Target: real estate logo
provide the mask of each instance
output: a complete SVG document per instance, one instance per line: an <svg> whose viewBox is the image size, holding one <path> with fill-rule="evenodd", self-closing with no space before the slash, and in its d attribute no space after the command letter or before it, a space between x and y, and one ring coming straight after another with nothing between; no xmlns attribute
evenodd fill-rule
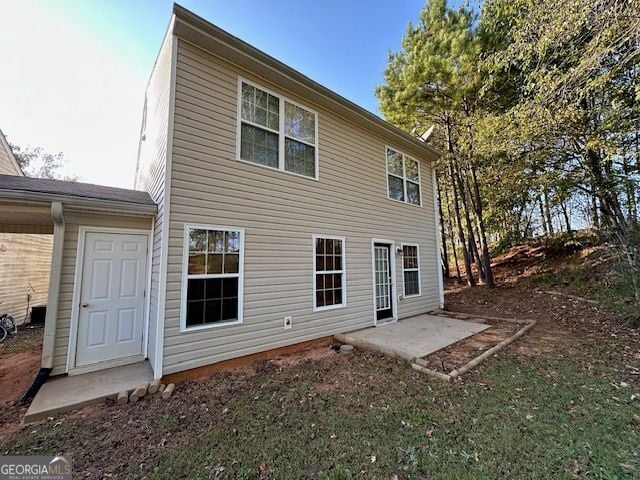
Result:
<svg viewBox="0 0 640 480"><path fill-rule="evenodd" d="M72 464L70 455L60 456L0 456L0 480L70 480L72 477Z"/></svg>

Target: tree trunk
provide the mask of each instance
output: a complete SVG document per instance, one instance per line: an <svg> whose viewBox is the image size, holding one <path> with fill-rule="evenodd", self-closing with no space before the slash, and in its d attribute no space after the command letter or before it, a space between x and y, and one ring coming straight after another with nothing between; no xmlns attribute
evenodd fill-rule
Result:
<svg viewBox="0 0 640 480"><path fill-rule="evenodd" d="M630 223L635 223L637 220L637 211L636 188L634 181L631 177L632 173L628 158L625 154L623 158L623 170L625 177L624 183L627 202L627 216Z"/></svg>
<svg viewBox="0 0 640 480"><path fill-rule="evenodd" d="M535 205L533 205L526 217L525 226L524 230L524 234L522 238L522 240L527 240L531 238L533 233L531 225L532 225L532 219L535 212ZM525 214L524 210L522 213Z"/></svg>
<svg viewBox="0 0 640 480"><path fill-rule="evenodd" d="M599 208L600 216L599 223L601 227L622 231L626 230L627 225L618 196L618 190L620 186L620 182L616 179L611 167L611 159L603 158L602 153L598 148L594 148L587 139L584 143L584 151L578 152L584 155L587 168L591 177L592 193L596 196L599 203ZM592 99L584 98L580 101L582 109L587 112L593 103Z"/></svg>
<svg viewBox="0 0 640 480"><path fill-rule="evenodd" d="M600 152L587 148L586 153L588 167L593 177L594 192L597 196L600 204L601 226L614 237L623 254L629 269L630 278L635 298L636 304L640 304L640 287L638 253L638 246L631 227L624 215L619 200L616 187L619 186L612 177L612 173L604 168Z"/></svg>
<svg viewBox="0 0 640 480"><path fill-rule="evenodd" d="M471 268L471 263L469 253L467 249L466 242L461 219L458 191L456 184L454 171L452 163L453 149L451 134L451 124L450 119L447 115L445 125L445 134L447 145L447 151L450 157L448 166L453 188L453 204L456 222L459 241L462 251L465 268L466 279L469 286L475 286L476 284Z"/></svg>
<svg viewBox="0 0 640 480"><path fill-rule="evenodd" d="M597 202L597 196L595 192L595 187L592 187L593 192L591 196L591 207L592 223L594 228L598 230L600 229L600 225L599 210Z"/></svg>
<svg viewBox="0 0 640 480"><path fill-rule="evenodd" d="M474 203L475 207L475 213L476 225L480 242L481 252L481 260L484 272L485 285L491 288L495 286L493 274L491 266L491 261L486 234L486 230L483 217L483 209L481 203L480 195L476 176L472 166L472 175L476 199Z"/></svg>
<svg viewBox="0 0 640 480"><path fill-rule="evenodd" d="M491 261L486 234L483 213L483 207L473 153L474 144L472 127L470 121L470 113L465 107L465 113L468 119L467 128L469 139L468 166L471 176L471 182L473 187L469 192L471 201L474 211L482 255L481 256L481 263L483 272L484 280L487 286L491 288L495 285L491 267Z"/></svg>
<svg viewBox="0 0 640 480"><path fill-rule="evenodd" d="M460 211L459 199L452 166L450 164L450 174L452 177L454 204L454 210L459 242L461 247L465 269L465 273L468 286L475 286L475 280L471 268L471 262L468 249L467 250L466 240L463 228Z"/></svg>
<svg viewBox="0 0 640 480"><path fill-rule="evenodd" d="M542 226L544 236L548 235L548 230L546 220L545 212L544 207L541 196L538 197L538 198L540 213L541 224Z"/></svg>
<svg viewBox="0 0 640 480"><path fill-rule="evenodd" d="M443 214L442 202L441 197L441 189L439 179L439 177L436 173L437 196L438 200L439 222L440 228L442 267L445 278L449 278L450 276L449 258L447 246L447 241L445 229L445 220Z"/></svg>
<svg viewBox="0 0 640 480"><path fill-rule="evenodd" d="M457 282L461 282L462 278L461 277L461 273L460 269L459 262L456 245L455 242L455 238L453 234L453 231L451 231L451 238L452 248L454 259L456 271L456 278Z"/></svg>
<svg viewBox="0 0 640 480"><path fill-rule="evenodd" d="M552 235L554 234L554 230L551 211L549 198L548 194L548 190L545 188L543 193L545 214L547 223L548 233Z"/></svg>
<svg viewBox="0 0 640 480"><path fill-rule="evenodd" d="M454 232L453 225L451 221L452 216L451 213L448 191L446 188L444 191L445 195L445 199L447 210L447 224L450 235L450 240L452 248L452 252L454 257L454 261L456 270L456 278L458 282L461 282L461 274L460 270L456 244L455 243L455 237Z"/></svg>
<svg viewBox="0 0 640 480"><path fill-rule="evenodd" d="M484 284L485 282L484 270L478 251L472 222L470 216L466 192L465 183L460 172L459 166L455 160L451 160L454 165L455 182L456 180L457 182L464 213L467 232L467 237L469 244L469 250L471 253L473 261L476 265L480 284Z"/></svg>
<svg viewBox="0 0 640 480"><path fill-rule="evenodd" d="M570 217L568 210L567 202L565 201L561 201L560 204L563 215L565 222L567 234L572 232L571 220Z"/></svg>
<svg viewBox="0 0 640 480"><path fill-rule="evenodd" d="M591 148L586 149L587 164L593 179L594 192L597 197L599 202L601 218L600 221L602 226L610 228L618 228L625 229L627 223L622 211L617 192L615 188L615 182L608 178L603 167L602 160L599 152Z"/></svg>
<svg viewBox="0 0 640 480"><path fill-rule="evenodd" d="M524 222L526 210L526 204L523 204L519 207L517 215L516 213L517 220L511 223L511 226L509 230L513 237L519 241L530 238L530 235L532 235L531 228L531 214L525 223L525 220ZM535 204L531 210L532 213L535 209ZM524 228L520 229L523 224Z"/></svg>
<svg viewBox="0 0 640 480"><path fill-rule="evenodd" d="M469 233L471 248L473 254L474 260L475 265L478 272L479 284L484 285L486 284L486 279L484 265L480 253L476 239L477 234L476 233L473 224L469 221L469 216L467 213L467 228Z"/></svg>

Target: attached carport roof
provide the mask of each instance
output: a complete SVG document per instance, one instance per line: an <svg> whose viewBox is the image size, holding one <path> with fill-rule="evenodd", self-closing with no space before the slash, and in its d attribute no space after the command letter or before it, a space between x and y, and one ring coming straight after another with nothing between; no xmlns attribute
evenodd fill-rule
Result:
<svg viewBox="0 0 640 480"><path fill-rule="evenodd" d="M0 175L0 197L6 198L10 196L40 198L40 196L55 196L57 201L75 199L79 201L87 200L112 202L143 206L144 211L155 211L157 206L147 192L78 182L14 176L10 175Z"/></svg>
<svg viewBox="0 0 640 480"><path fill-rule="evenodd" d="M65 210L79 210L100 213L114 213L149 216L156 213L158 207L147 192L84 183L5 175L0 175L0 232L11 233L51 233L53 226L51 214L51 203L61 203Z"/></svg>

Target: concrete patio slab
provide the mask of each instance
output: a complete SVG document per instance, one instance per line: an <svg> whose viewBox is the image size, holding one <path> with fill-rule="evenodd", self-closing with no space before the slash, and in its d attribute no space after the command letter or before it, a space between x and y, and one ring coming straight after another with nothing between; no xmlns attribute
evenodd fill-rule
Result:
<svg viewBox="0 0 640 480"><path fill-rule="evenodd" d="M343 343L351 344L358 348L375 350L394 357L410 360L428 355L456 342L489 328L489 325L482 324L433 315L425 314L401 320L395 323L369 328L363 330L336 335L336 339Z"/></svg>
<svg viewBox="0 0 640 480"><path fill-rule="evenodd" d="M98 403L123 391L133 389L140 385L153 380L153 373L149 363L145 361L132 364L79 375L54 378L47 381L37 393L25 415L24 420L27 423L39 420L58 413L79 408L94 403Z"/></svg>

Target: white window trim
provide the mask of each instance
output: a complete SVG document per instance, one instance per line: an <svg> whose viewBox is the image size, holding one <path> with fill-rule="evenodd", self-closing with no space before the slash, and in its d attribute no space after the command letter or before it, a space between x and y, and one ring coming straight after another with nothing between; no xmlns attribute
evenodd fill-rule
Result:
<svg viewBox="0 0 640 480"><path fill-rule="evenodd" d="M184 224L183 241L182 281L181 292L180 317L180 332L183 333L195 331L241 324L243 323L243 301L244 279L244 264L245 232L244 228L236 227L208 225L202 224ZM238 281L238 311L237 320L225 322L221 322L188 327L186 323L187 297L188 278L209 278L212 275L193 275L189 277L188 272L189 246L189 229L198 229L213 230L229 232L240 232L239 266L237 275ZM215 276L221 278L236 277L236 274L221 274Z"/></svg>
<svg viewBox="0 0 640 480"><path fill-rule="evenodd" d="M318 125L319 115L316 111L289 98L273 91L261 85L251 81L241 76L238 76L237 95L237 120L236 143L236 160L246 164L268 169L274 171L278 171L304 179L319 181L319 148ZM250 121L242 120L241 110L242 100L242 84L245 83L263 91L279 99L279 130L277 131ZM247 124L270 132L278 135L278 168L252 162L241 158L241 126L243 122ZM314 115L315 119L315 145L305 141L288 136L284 132L284 120L285 102L301 108ZM315 161L315 171L313 177L308 176L285 170L285 154L284 150L285 142L285 138L290 138L295 141L314 147Z"/></svg>
<svg viewBox="0 0 640 480"><path fill-rule="evenodd" d="M422 295L421 277L420 258L420 248L419 244L415 243L401 243L401 247L403 252L402 259L402 269L403 291L403 298L406 299L418 297ZM404 276L405 271L418 271L418 293L416 294L407 295L406 293L405 274ZM417 263L417 268L413 268L405 269L404 264L404 246L412 247L416 247Z"/></svg>
<svg viewBox="0 0 640 480"><path fill-rule="evenodd" d="M385 145L384 156L387 190L387 199L399 203L409 205L416 207L423 207L423 190L421 169L419 160L412 156L405 153L401 150L389 145ZM389 172L387 160L387 149L393 150L393 151L402 155L403 163L402 161L403 169L403 176L399 176L393 173ZM403 180L404 198L403 202L389 196L389 176L390 175ZM419 182L415 182L411 180L407 180L406 174L405 163L405 158L409 158L417 163L418 169ZM415 204L408 202L407 187L407 182L416 183L418 184L420 192L420 204Z"/></svg>
<svg viewBox="0 0 640 480"><path fill-rule="evenodd" d="M347 297L346 254L346 242L345 237L329 235L313 234L312 237L312 260L313 274L312 279L313 299L313 312L318 312L343 308L347 307ZM342 273L342 303L334 305L318 307L317 305L316 292L316 274L318 273ZM321 271L319 272L316 269L316 240L320 238L323 239L330 239L342 241L342 270Z"/></svg>

